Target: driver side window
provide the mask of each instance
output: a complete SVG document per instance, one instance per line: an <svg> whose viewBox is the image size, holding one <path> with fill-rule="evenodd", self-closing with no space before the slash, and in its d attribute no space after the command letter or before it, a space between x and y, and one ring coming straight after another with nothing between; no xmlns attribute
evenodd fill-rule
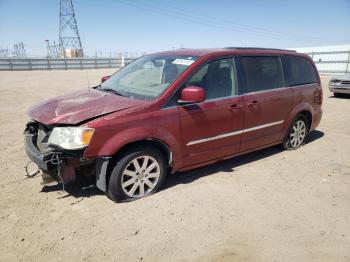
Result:
<svg viewBox="0 0 350 262"><path fill-rule="evenodd" d="M236 72L233 58L226 58L224 59L216 60L208 63L204 65L190 78L186 84L186 86L193 85L198 86L204 88L206 96L206 100L228 97L232 96L237 95L237 82L235 72Z"/></svg>
<svg viewBox="0 0 350 262"><path fill-rule="evenodd" d="M228 97L238 95L237 86L237 78L235 65L233 57L216 60L209 62L201 66L198 71L193 74L186 82L182 87L177 90L177 91L168 102L165 107L170 107L175 106L179 103L176 102L180 99L182 89L186 87L191 85L201 87L205 90L206 100Z"/></svg>

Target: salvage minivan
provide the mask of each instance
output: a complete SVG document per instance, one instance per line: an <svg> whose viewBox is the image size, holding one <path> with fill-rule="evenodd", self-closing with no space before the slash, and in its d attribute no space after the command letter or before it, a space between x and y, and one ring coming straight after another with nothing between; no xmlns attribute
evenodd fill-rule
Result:
<svg viewBox="0 0 350 262"><path fill-rule="evenodd" d="M157 192L161 187L168 173L188 170L263 148L280 144L286 149L296 149L303 144L308 133L318 127L322 114L322 92L320 78L314 63L307 55L288 50L257 48L238 48L230 47L219 49L181 49L146 55L137 59L110 76L103 77L101 84L93 88L72 93L45 101L29 109L28 114L31 120L27 125L24 133L25 139L25 149L28 156L43 171L63 183L74 182L77 173L96 177L96 186L116 202L134 200Z"/></svg>

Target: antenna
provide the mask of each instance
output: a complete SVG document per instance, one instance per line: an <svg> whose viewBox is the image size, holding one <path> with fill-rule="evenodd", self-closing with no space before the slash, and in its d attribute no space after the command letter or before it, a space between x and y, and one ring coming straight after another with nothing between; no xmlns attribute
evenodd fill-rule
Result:
<svg viewBox="0 0 350 262"><path fill-rule="evenodd" d="M60 0L60 9L59 32L59 47L61 56L66 57L83 57L84 55L82 44L80 37L72 0ZM68 52L69 49L70 55Z"/></svg>
<svg viewBox="0 0 350 262"><path fill-rule="evenodd" d="M88 72L90 70L86 70L87 81L88 85L88 90L90 91L91 88L90 87L89 75Z"/></svg>

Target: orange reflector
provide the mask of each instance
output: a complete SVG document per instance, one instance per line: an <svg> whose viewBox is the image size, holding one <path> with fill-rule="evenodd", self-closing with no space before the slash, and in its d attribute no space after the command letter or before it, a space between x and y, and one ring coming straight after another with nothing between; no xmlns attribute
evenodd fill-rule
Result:
<svg viewBox="0 0 350 262"><path fill-rule="evenodd" d="M91 139L94 132L94 130L92 129L85 129L87 130L83 130L82 137L82 144L84 145L88 145Z"/></svg>

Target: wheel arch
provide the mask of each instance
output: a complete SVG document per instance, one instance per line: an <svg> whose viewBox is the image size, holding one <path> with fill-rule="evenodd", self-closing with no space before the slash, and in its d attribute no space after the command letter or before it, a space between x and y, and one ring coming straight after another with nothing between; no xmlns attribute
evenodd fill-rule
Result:
<svg viewBox="0 0 350 262"><path fill-rule="evenodd" d="M122 155L126 152L133 149L134 148L142 146L150 146L156 148L165 156L167 164L171 167L173 163L173 154L171 149L169 145L165 142L159 139L153 138L145 138L141 139L138 139L127 143L122 146L116 151L112 157L113 158L118 160L118 156Z"/></svg>
<svg viewBox="0 0 350 262"><path fill-rule="evenodd" d="M308 131L309 131L312 125L312 116L311 112L307 110L304 110L302 111L297 114L296 115L295 117L299 116L297 115L301 115L305 116L308 122L307 125L308 123L307 129L308 127Z"/></svg>
<svg viewBox="0 0 350 262"><path fill-rule="evenodd" d="M307 118L308 122L308 131L311 128L313 119L313 113L314 111L311 105L308 103L302 102L304 103L299 103L298 105L294 106L293 110L290 112L287 118L287 122L286 120L284 124L285 126L285 130L289 131L290 126L298 115L303 115Z"/></svg>
<svg viewBox="0 0 350 262"><path fill-rule="evenodd" d="M114 167L120 156L122 156L134 148L145 146L155 148L159 150L165 158L167 166L170 170L173 166L173 153L169 145L165 142L161 140L154 138L145 138L136 140L127 143L122 146L111 156L107 159L100 159L107 162L105 168L102 173L100 168L97 172L96 183L97 187L106 192L108 187L110 177Z"/></svg>

